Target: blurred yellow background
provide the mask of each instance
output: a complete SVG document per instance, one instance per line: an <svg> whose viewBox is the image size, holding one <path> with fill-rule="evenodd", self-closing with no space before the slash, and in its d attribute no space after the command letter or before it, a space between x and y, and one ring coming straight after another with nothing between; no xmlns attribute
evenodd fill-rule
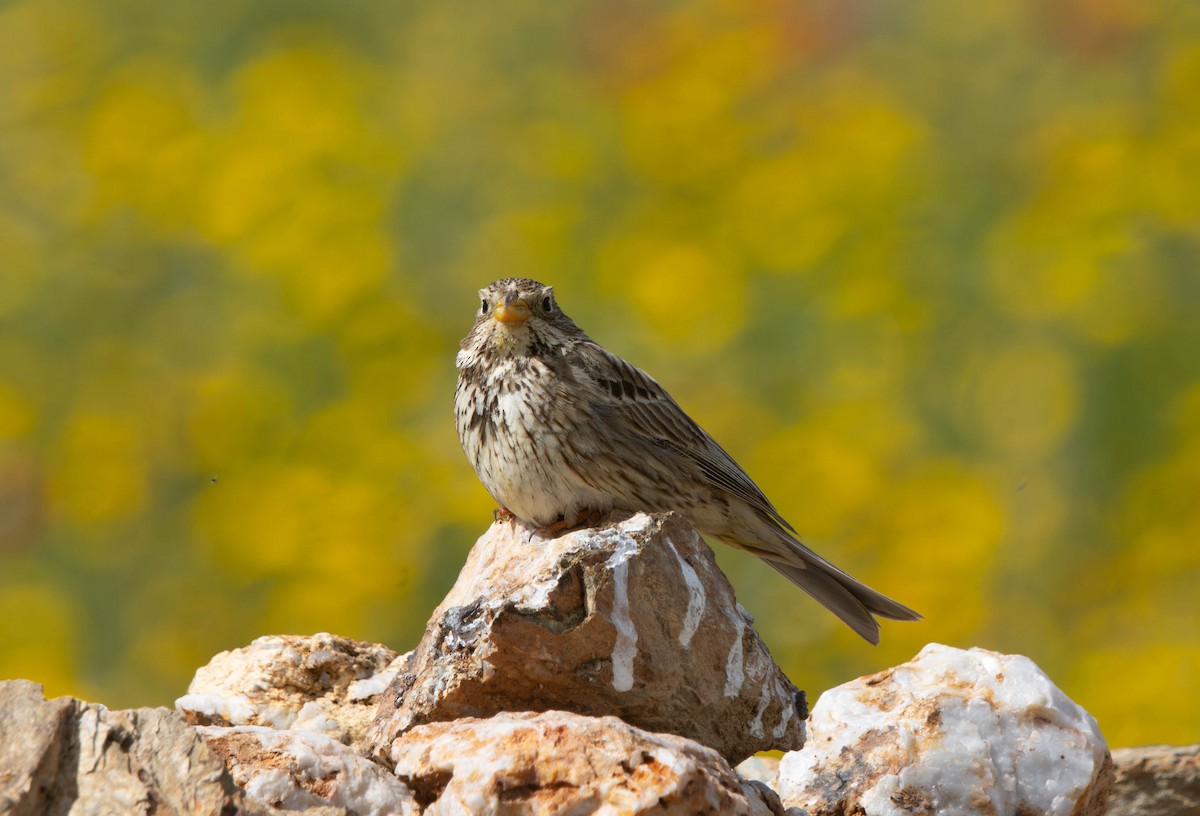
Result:
<svg viewBox="0 0 1200 816"><path fill-rule="evenodd" d="M769 0L362 3L36 0L0 3L0 672L118 707L170 703L209 656L263 634L326 631L410 649L493 508L460 452L451 412L456 345L471 324L479 286L515 274L554 284L563 308L599 342L650 371L735 456L818 552L927 615L920 625L887 624L875 650L754 559L721 548L718 554L780 663L809 694L908 658L929 640L1027 654L1098 718L1112 744L1200 741L1200 106L1200 5L1175 2Z"/></svg>

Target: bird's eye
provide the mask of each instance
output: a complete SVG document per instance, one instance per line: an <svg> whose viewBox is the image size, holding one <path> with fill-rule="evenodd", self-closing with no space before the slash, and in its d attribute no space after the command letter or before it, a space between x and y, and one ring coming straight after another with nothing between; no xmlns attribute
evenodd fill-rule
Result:
<svg viewBox="0 0 1200 816"><path fill-rule="evenodd" d="M487 314L489 310L489 302L485 299L481 299L481 311L483 314Z"/></svg>
<svg viewBox="0 0 1200 816"><path fill-rule="evenodd" d="M552 299L548 296L543 299L542 304L543 309L547 313L551 313L553 306Z"/></svg>

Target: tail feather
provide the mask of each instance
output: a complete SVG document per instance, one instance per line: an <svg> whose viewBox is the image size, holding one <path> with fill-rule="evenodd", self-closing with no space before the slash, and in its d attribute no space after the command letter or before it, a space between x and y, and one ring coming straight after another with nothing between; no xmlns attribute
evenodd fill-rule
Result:
<svg viewBox="0 0 1200 816"><path fill-rule="evenodd" d="M871 588L837 568L798 543L789 539L790 548L796 557L786 562L773 557L762 557L766 563L793 583L804 590L866 640L874 645L878 645L880 634L875 616L896 620L916 621L922 618L920 614Z"/></svg>

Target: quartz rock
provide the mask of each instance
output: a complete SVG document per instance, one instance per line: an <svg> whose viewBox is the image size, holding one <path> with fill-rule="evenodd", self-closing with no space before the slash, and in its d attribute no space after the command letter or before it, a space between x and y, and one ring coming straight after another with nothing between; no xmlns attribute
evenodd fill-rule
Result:
<svg viewBox="0 0 1200 816"><path fill-rule="evenodd" d="M382 699L370 737L376 756L384 756L396 737L419 725L511 711L565 710L592 716L614 715L642 729L675 733L714 748L733 763L761 750L800 748L804 741L805 699L776 665L701 537L681 516L638 514L549 538L515 520L497 522L475 545L452 590L434 613L421 642Z"/></svg>
<svg viewBox="0 0 1200 816"><path fill-rule="evenodd" d="M177 710L193 725L261 725L278 729L321 733L346 744L359 747L383 692L405 659L386 647L323 633L311 636L263 636L245 647L220 653L197 671L185 695L176 701Z"/></svg>
<svg viewBox="0 0 1200 816"><path fill-rule="evenodd" d="M215 727L196 728L211 750L223 759L234 781L250 799L269 807L290 811L326 806L343 809L345 813L383 816L419 816L420 812L408 788L381 766L368 760L341 743L317 733L300 731L281 731L259 726Z"/></svg>
<svg viewBox="0 0 1200 816"><path fill-rule="evenodd" d="M471 718L416 727L389 745L388 756L398 777L414 792L425 816L445 816L481 813L535 816L570 813L631 816L653 813L657 816L766 816L785 813L776 795L764 786L741 780L717 752L676 735L647 733L612 717L593 718L562 712L499 714L486 720Z"/></svg>
<svg viewBox="0 0 1200 816"><path fill-rule="evenodd" d="M1070 816L1101 816L1113 779L1113 762L1094 718L1063 694L1030 659L977 649L965 651L931 643L911 662L840 686L821 695L809 721L809 740L803 750L786 754L780 765L779 790L786 805L804 808L813 816L853 813L874 814L938 813L950 816L983 813Z"/></svg>

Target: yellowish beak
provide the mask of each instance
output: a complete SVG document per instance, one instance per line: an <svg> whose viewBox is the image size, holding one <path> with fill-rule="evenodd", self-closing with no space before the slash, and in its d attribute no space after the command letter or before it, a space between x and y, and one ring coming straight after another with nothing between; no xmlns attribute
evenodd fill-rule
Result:
<svg viewBox="0 0 1200 816"><path fill-rule="evenodd" d="M496 305L493 311L493 315L494 319L502 323L518 323L527 320L530 316L530 310L527 304L518 298L509 303L500 303Z"/></svg>

